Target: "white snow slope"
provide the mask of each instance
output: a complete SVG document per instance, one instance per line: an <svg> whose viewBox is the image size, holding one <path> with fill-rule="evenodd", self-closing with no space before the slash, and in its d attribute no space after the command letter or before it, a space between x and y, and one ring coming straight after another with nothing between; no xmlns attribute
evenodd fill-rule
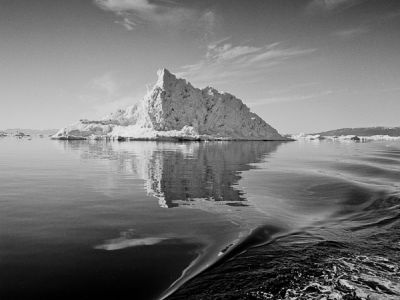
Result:
<svg viewBox="0 0 400 300"><path fill-rule="evenodd" d="M258 116L250 111L248 107L240 100L228 93L221 93L210 87L202 89L195 88L186 80L178 78L165 69L160 69L158 73L158 78L157 82L140 103L118 111L96 121L83 120L59 130L52 138L59 139L113 139L117 138L155 140L163 139L202 140L286 140L277 131Z"/></svg>

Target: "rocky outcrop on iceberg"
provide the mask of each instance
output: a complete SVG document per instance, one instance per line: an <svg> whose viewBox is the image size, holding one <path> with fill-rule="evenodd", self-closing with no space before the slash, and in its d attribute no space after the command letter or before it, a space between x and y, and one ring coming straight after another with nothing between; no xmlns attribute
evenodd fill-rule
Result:
<svg viewBox="0 0 400 300"><path fill-rule="evenodd" d="M178 78L165 69L160 69L158 73L158 81L139 104L118 111L107 116L100 120L81 120L74 124L61 129L52 137L56 139L101 139L105 138L114 139L118 138L135 140L146 139L152 140L165 139L200 140L286 140L276 130L255 114L239 99L228 93L221 93L210 87L202 89L195 88L186 80Z"/></svg>

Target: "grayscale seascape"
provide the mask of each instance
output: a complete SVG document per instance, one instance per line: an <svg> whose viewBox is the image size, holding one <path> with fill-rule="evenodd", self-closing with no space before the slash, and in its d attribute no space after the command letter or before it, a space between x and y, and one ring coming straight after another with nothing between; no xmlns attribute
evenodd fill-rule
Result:
<svg viewBox="0 0 400 300"><path fill-rule="evenodd" d="M392 300L400 299L400 0L0 0L0 300Z"/></svg>

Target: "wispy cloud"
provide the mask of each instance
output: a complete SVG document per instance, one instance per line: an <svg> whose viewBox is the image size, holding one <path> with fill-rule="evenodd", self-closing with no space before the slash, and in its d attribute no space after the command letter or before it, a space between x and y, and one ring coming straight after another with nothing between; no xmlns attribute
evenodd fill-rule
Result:
<svg viewBox="0 0 400 300"><path fill-rule="evenodd" d="M365 1L366 0L313 0L311 1L310 1L306 8L308 12L328 12L346 9L359 4Z"/></svg>
<svg viewBox="0 0 400 300"><path fill-rule="evenodd" d="M242 77L264 73L267 69L282 63L290 59L309 54L317 50L315 49L306 49L295 47L286 47L279 43L268 44L263 46L241 45L234 45L227 42L230 38L223 39L209 44L205 56L201 60L193 64L183 66L177 76L188 78L198 84L210 82L216 83L231 80L238 76Z"/></svg>
<svg viewBox="0 0 400 300"><path fill-rule="evenodd" d="M218 20L217 16L215 12L211 10L206 10L206 11L202 13L198 19L198 28L199 28L203 31L202 33L204 41L208 41L214 39L215 33L215 29L217 26L217 20Z"/></svg>
<svg viewBox="0 0 400 300"><path fill-rule="evenodd" d="M184 23L187 24L195 24L206 32L212 32L215 21L215 13L209 10L205 11L199 11L182 5L172 0L156 0L152 1L146 0L94 0L95 5L104 10L114 12L118 19L115 22L122 25L128 30L133 30L139 26L157 26L160 28L168 28L172 26L175 27Z"/></svg>
<svg viewBox="0 0 400 300"><path fill-rule="evenodd" d="M292 102L296 101L319 100L319 99L323 100L325 97L335 95L335 96L340 95L355 96L388 93L396 93L400 91L400 87L395 86L391 87L383 88L375 88L359 90L339 89L323 89L319 88L319 90L314 92L310 91L308 92L301 89L313 86L315 87L319 84L312 82L309 83L294 85L293 86L283 90L274 91L267 93L265 97L259 98L251 99L246 103L251 107L256 107L266 105L273 103Z"/></svg>
<svg viewBox="0 0 400 300"><path fill-rule="evenodd" d="M366 27L357 27L355 28L350 28L334 31L332 34L335 36L345 40L350 39L366 33L370 30Z"/></svg>
<svg viewBox="0 0 400 300"><path fill-rule="evenodd" d="M108 72L90 80L86 85L85 91L81 94L77 96L81 103L90 107L91 111L89 111L87 117L94 118L102 117L107 114L116 110L122 108L135 104L142 98L146 91L133 91L131 87L132 82L126 80L123 76L119 75L115 72Z"/></svg>
<svg viewBox="0 0 400 300"><path fill-rule="evenodd" d="M116 80L113 74L111 73L107 73L103 75L95 78L90 82L90 87L100 92L105 92L108 96L112 96L116 95L119 89L119 85Z"/></svg>
<svg viewBox="0 0 400 300"><path fill-rule="evenodd" d="M123 96L112 98L106 98L97 96L90 94L83 94L78 96L79 101L89 106L87 113L81 117L92 119L98 119L103 117L119 109L128 107L129 106L137 104L144 95L139 94L131 96Z"/></svg>
<svg viewBox="0 0 400 300"><path fill-rule="evenodd" d="M394 19L400 17L400 9L397 10L389 13L384 16L384 19L389 20Z"/></svg>
<svg viewBox="0 0 400 300"><path fill-rule="evenodd" d="M128 17L124 16L126 17L122 17L122 19L120 20L115 21L116 24L119 24L123 26L124 27L129 31L134 30L134 29L137 24L137 23L132 20Z"/></svg>
<svg viewBox="0 0 400 300"><path fill-rule="evenodd" d="M301 101L308 100L316 99L333 94L333 90L323 90L323 91L307 94L302 94L282 96L271 96L260 99L250 100L248 103L250 107L260 106L272 103L283 102Z"/></svg>

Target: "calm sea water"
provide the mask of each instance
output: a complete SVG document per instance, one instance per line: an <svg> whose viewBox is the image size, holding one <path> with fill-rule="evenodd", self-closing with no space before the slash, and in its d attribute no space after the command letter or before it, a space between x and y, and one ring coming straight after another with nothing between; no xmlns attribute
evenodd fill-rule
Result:
<svg viewBox="0 0 400 300"><path fill-rule="evenodd" d="M0 143L0 299L155 299L169 295L180 287L185 291L187 281L201 272L192 282L222 265L221 275L236 268L235 259L251 248L280 243L287 238L291 244L328 241L363 244L368 248L388 242L400 250L398 223L399 218L400 168L400 144L391 142L339 143L325 141L280 143L276 142L220 142L198 143L53 141L39 138L27 139L1 138ZM396 295L396 278L392 277L390 290ZM214 282L229 286L221 278Z"/></svg>

